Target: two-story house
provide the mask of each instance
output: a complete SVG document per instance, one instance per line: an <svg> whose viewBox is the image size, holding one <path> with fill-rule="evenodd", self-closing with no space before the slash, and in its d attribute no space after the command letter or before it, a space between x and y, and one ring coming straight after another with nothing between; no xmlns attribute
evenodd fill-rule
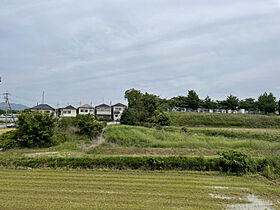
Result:
<svg viewBox="0 0 280 210"><path fill-rule="evenodd" d="M118 103L112 106L112 119L115 121L120 121L122 113L125 109L126 107L126 105L119 103Z"/></svg>
<svg viewBox="0 0 280 210"><path fill-rule="evenodd" d="M55 115L56 113L55 114L55 109L50 106L51 105L45 104L40 104L36 106L35 106L30 109L32 111L30 112L38 111L42 113L53 114Z"/></svg>
<svg viewBox="0 0 280 210"><path fill-rule="evenodd" d="M64 117L76 117L77 113L76 108L70 105L62 109L61 110L61 115L59 116Z"/></svg>
<svg viewBox="0 0 280 210"><path fill-rule="evenodd" d="M90 114L94 115L95 114L95 110L94 107L91 106L87 104L80 106L79 108L78 106L77 113L77 114L86 115L86 114Z"/></svg>
<svg viewBox="0 0 280 210"><path fill-rule="evenodd" d="M98 119L107 118L111 118L112 114L112 111L110 106L106 104L102 104L100 105L95 107L95 114Z"/></svg>

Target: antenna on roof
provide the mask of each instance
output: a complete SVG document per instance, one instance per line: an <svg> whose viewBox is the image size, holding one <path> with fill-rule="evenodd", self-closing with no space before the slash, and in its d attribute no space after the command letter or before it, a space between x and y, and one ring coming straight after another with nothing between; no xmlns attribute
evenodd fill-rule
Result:
<svg viewBox="0 0 280 210"><path fill-rule="evenodd" d="M112 101L110 101L110 106L112 106Z"/></svg>
<svg viewBox="0 0 280 210"><path fill-rule="evenodd" d="M44 99L45 95L44 97L45 93L43 90L42 97L42 104L44 104L44 103L45 97Z"/></svg>
<svg viewBox="0 0 280 210"><path fill-rule="evenodd" d="M93 104L92 100L90 103L91 107Z"/></svg>

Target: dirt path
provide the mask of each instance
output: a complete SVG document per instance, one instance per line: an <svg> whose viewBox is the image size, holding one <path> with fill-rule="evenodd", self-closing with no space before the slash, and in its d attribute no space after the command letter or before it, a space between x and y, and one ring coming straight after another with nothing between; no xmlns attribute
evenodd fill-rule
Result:
<svg viewBox="0 0 280 210"><path fill-rule="evenodd" d="M97 147L104 143L106 139L105 138L105 132L107 129L109 125L109 123L107 123L107 124L103 129L101 133L102 134L100 134L95 138L91 141L90 145L86 145L84 149L86 150L84 151L89 151L89 150Z"/></svg>

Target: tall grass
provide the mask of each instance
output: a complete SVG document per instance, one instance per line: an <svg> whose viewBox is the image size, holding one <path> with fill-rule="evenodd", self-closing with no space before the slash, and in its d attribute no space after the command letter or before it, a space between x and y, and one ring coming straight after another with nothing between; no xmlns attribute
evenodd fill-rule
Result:
<svg viewBox="0 0 280 210"><path fill-rule="evenodd" d="M166 131L179 132L183 132L191 134L203 134L207 136L221 136L229 138L251 139L254 140L275 141L276 141L280 142L280 129L279 132L275 132L275 130L271 131L266 129L267 130L251 129L246 129L242 130L242 129L239 130L227 128L198 128L178 127L171 126L162 128Z"/></svg>
<svg viewBox="0 0 280 210"><path fill-rule="evenodd" d="M109 127L106 133L106 138L108 142L114 143L124 147L141 147L164 148L178 148L201 149L235 149L249 151L265 151L268 153L280 151L280 142L271 142L263 140L257 140L242 138L238 138L234 139L222 136L209 136L202 133L194 133L172 132L168 132L161 130L157 130L149 128L130 126L117 125Z"/></svg>
<svg viewBox="0 0 280 210"><path fill-rule="evenodd" d="M224 127L236 127L259 128L280 128L280 117L276 116L272 116L241 114L232 114L210 113L190 113L174 112L170 112L171 121L171 125L176 126L201 126Z"/></svg>

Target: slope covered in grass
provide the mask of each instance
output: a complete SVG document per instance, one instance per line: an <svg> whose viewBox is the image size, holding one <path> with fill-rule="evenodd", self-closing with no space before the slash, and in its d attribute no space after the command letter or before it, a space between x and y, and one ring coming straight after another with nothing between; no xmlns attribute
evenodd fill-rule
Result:
<svg viewBox="0 0 280 210"><path fill-rule="evenodd" d="M171 125L176 126L201 126L224 127L236 127L259 128L280 128L280 117L278 116L253 115L245 114L232 114L210 113L199 113L177 112L170 112L171 121Z"/></svg>
<svg viewBox="0 0 280 210"><path fill-rule="evenodd" d="M155 148L180 148L210 150L232 149L244 151L252 153L271 154L278 154L280 150L280 142L276 141L267 141L264 139L262 140L258 139L246 138L246 134L243 138L234 138L217 135L218 136L211 136L205 132L192 130L192 132L184 133L186 132L171 132L149 128L133 126L116 125L109 127L106 133L106 138L109 143L113 143L123 147ZM232 133L225 133L229 135L232 135Z"/></svg>

